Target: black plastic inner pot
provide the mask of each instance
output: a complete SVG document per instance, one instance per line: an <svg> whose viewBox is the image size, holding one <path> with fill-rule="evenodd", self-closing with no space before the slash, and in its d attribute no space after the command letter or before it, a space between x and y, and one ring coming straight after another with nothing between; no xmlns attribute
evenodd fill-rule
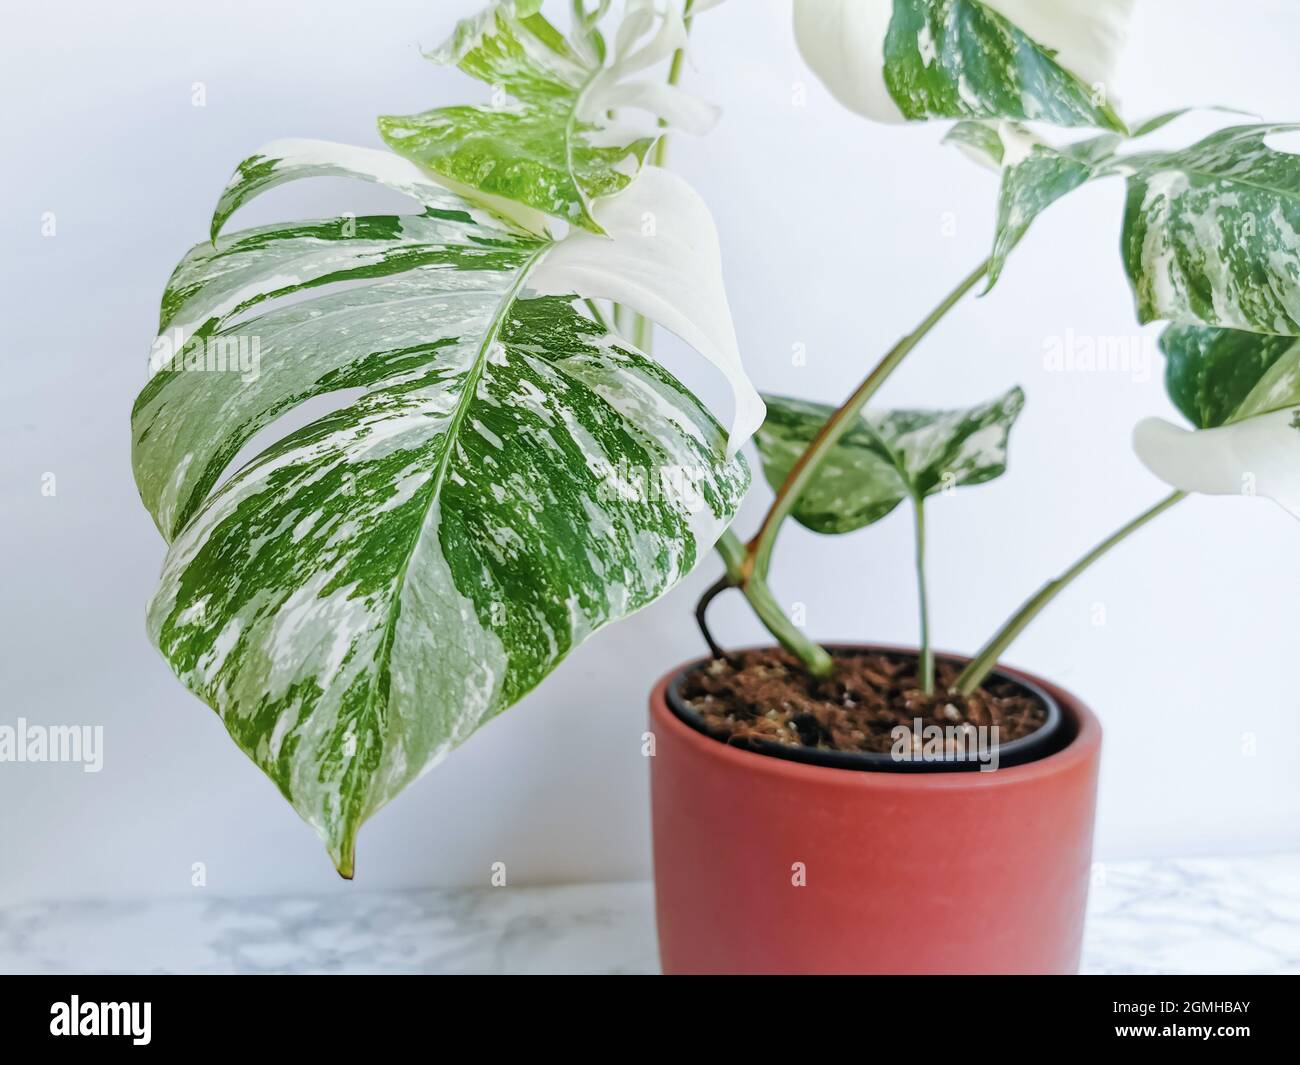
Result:
<svg viewBox="0 0 1300 1065"><path fill-rule="evenodd" d="M795 747L764 740L735 740L708 728L701 716L687 705L680 692L687 676L710 661L708 657L689 662L667 687L667 704L678 718L702 734L736 748L788 760L841 769L883 772L920 772L924 773L977 771L989 761L976 757L960 758L896 760L891 753L838 751L807 747ZM1044 689L1031 681L994 669L989 678L1009 684L1038 699L1046 707L1046 720L1038 730L1027 736L997 745L997 767L1002 768L1028 763L1048 756L1065 747L1072 738L1072 730L1056 700ZM834 656L875 653L901 658L918 658L918 652L889 647L825 645ZM964 665L968 659L936 653L935 660Z"/></svg>

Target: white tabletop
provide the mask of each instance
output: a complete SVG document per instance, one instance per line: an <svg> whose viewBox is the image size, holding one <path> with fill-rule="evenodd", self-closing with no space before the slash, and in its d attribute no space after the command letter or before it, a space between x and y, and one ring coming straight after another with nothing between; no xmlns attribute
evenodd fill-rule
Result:
<svg viewBox="0 0 1300 1065"><path fill-rule="evenodd" d="M0 973L652 973L657 971L652 889L648 882L541 887L514 887L249 899L207 896L163 902L86 902L29 904L0 910ZM1083 963L1084 973L1300 973L1300 854L1100 864L1094 870Z"/></svg>

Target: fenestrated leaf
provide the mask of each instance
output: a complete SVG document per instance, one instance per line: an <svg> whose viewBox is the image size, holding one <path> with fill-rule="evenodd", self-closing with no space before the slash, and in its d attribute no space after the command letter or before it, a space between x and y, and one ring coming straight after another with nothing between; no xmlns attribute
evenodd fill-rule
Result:
<svg viewBox="0 0 1300 1065"><path fill-rule="evenodd" d="M337 151L319 142L280 142L242 166L218 214L283 180L330 171L378 180L418 197L425 214L292 223L244 231L195 247L176 270L163 301L161 336L183 335L179 364L155 345L156 370L133 410L133 460L142 497L171 543L149 615L150 633L182 681L219 713L233 738L320 833L340 870L350 875L359 824L485 722L528 692L590 633L654 600L692 568L729 522L749 480L743 462L727 459L722 428L674 378L578 311L575 295L545 295L548 254L563 247L505 224L423 179L412 164L361 150ZM348 388L361 395L278 440L218 484L235 454L286 410ZM717 264L707 256L673 263L707 288ZM238 355L235 372L203 371L203 357ZM676 188L659 207L660 231L673 230ZM641 280L646 293L659 289L653 262Z"/></svg>
<svg viewBox="0 0 1300 1065"><path fill-rule="evenodd" d="M795 0L795 33L804 59L840 102L854 111L880 121L937 118L1007 118L1123 130L1124 126L1108 99L1110 78L1125 35L1133 0Z"/></svg>
<svg viewBox="0 0 1300 1065"><path fill-rule="evenodd" d="M717 111L673 86L631 77L668 57L687 40L679 11L671 6L657 13L651 0L630 0L609 65L588 49L571 46L539 13L523 19L512 0L499 0L478 16L460 22L451 40L429 58L455 66L509 97L487 106L444 107L409 116L384 116L378 121L381 134L392 149L437 173L450 187L472 198L515 202L596 232L602 232L592 210L593 200L620 192L635 178L660 132L653 123L697 134L710 128ZM609 115L619 109L646 112L653 121L644 128Z"/></svg>
<svg viewBox="0 0 1300 1065"><path fill-rule="evenodd" d="M1300 156L1274 150L1265 143L1267 136L1300 128L1292 125L1250 125L1224 129L1183 150L1126 156L1122 163L1131 170L1122 238L1126 266L1136 297L1141 322L1164 318L1280 335L1300 335Z"/></svg>
<svg viewBox="0 0 1300 1065"><path fill-rule="evenodd" d="M883 518L906 498L922 499L946 487L985 483L1005 473L1009 432L1024 404L1023 392L1015 387L998 399L972 408L946 411L922 410L870 411L836 445L796 504L792 515L804 526L821 533L848 533ZM836 408L788 397L765 396L769 416L755 436L766 478L775 490L783 483L793 465Z"/></svg>

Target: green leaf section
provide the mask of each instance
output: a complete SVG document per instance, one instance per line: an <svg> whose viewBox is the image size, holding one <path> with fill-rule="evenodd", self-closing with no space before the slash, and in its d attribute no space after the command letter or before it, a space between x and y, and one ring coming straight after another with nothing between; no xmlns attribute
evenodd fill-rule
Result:
<svg viewBox="0 0 1300 1065"><path fill-rule="evenodd" d="M1067 127L1086 126L1125 131L1125 124L1107 102L1095 100L1092 88L1056 62L1054 52L1034 41L1007 18L979 0L893 0L893 12L884 41L884 81L891 96L906 118L1004 118L1041 121Z"/></svg>
<svg viewBox="0 0 1300 1065"><path fill-rule="evenodd" d="M493 87L498 96L491 105L438 108L411 116L381 116L378 127L386 143L400 154L432 170L460 189L513 201L595 232L602 232L591 211L592 200L620 192L635 178L654 143L655 137L601 137L592 116L583 115L583 96L602 70L595 56L581 56L539 13L523 18L517 5L506 0L459 24L451 40L429 58L453 66Z"/></svg>
<svg viewBox="0 0 1300 1065"><path fill-rule="evenodd" d="M1024 405L1023 391L1015 387L993 401L968 409L868 411L834 448L796 504L792 515L802 524L818 533L835 534L850 532L880 520L907 498L921 499L947 488L987 482L1005 473L1009 432ZM755 437L767 481L777 489L835 408L789 397L767 396L768 418Z"/></svg>
<svg viewBox="0 0 1300 1065"><path fill-rule="evenodd" d="M1190 325L1171 325L1163 332L1159 343L1166 357L1166 388L1177 409L1198 429L1208 429L1300 404L1300 339Z"/></svg>
<svg viewBox="0 0 1300 1065"><path fill-rule="evenodd" d="M1279 335L1300 335L1300 156L1268 147L1267 137L1300 129L1296 125L1249 125L1220 130L1186 149L1124 157L1124 166L1131 168L1122 239L1126 268L1135 293L1140 321L1169 319Z"/></svg>
<svg viewBox="0 0 1300 1065"><path fill-rule="evenodd" d="M1011 252L1023 238L1035 218L1053 203L1100 173L1122 140L1117 135L1105 135L1059 149L1034 145L1023 159L1006 169L998 202L995 236L985 293L995 285Z"/></svg>
<svg viewBox="0 0 1300 1065"><path fill-rule="evenodd" d="M341 873L352 874L356 833L362 822L488 720L526 694L591 633L657 598L692 568L726 527L749 483L742 460L726 461L724 432L672 376L579 312L576 297L528 298L528 281L550 244L510 227L420 178L417 168L390 156L296 141L294 161L266 151L241 167L217 214L280 182L330 171L378 180L420 198L424 214L287 223L238 232L192 248L166 287L153 376L132 411L133 463L140 494L171 545L149 614L149 633L183 683L217 711L234 740L320 833ZM279 431L277 418L309 401L316 402L308 425ZM231 461L255 440L266 445L231 473Z"/></svg>

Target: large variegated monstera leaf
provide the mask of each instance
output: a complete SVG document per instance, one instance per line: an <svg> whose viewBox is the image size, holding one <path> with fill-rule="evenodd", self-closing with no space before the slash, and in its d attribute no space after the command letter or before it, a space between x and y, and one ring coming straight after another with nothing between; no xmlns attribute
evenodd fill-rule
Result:
<svg viewBox="0 0 1300 1065"><path fill-rule="evenodd" d="M841 103L866 117L887 122L935 118L1006 118L1125 130L1110 100L1109 86L1134 0L795 0L795 29L799 47L807 63Z"/></svg>
<svg viewBox="0 0 1300 1065"><path fill-rule="evenodd" d="M837 444L797 502L792 516L806 527L822 534L849 533L882 519L908 498L919 501L948 488L985 483L1005 473L1010 430L1024 405L1024 394L1018 387L989 402L968 409L867 411ZM777 489L834 411L833 407L794 398L767 396L768 418L755 436L766 479Z"/></svg>
<svg viewBox="0 0 1300 1065"><path fill-rule="evenodd" d="M613 240L580 233L557 243L498 220L430 181L419 167L387 153L302 141L273 143L241 166L216 211L213 242L197 245L178 266L165 292L155 370L133 409L134 468L141 495L170 546L148 617L150 634L183 682L219 713L233 738L320 833L341 873L351 875L360 823L489 719L522 697L592 632L661 596L702 558L729 522L748 484L748 472L734 451L762 417L762 406L741 372L720 273L720 255L707 210L683 181L653 168L596 214ZM416 198L424 213L277 224L218 237L223 222L240 204L275 184L324 173L380 182ZM682 334L734 378L739 418L731 438L676 380L581 311L580 297L617 299ZM276 440L222 481L223 473L252 437L298 404L345 390L340 406ZM647 210L656 214L652 236L641 228ZM213 372L227 358L243 372Z"/></svg>
<svg viewBox="0 0 1300 1065"><path fill-rule="evenodd" d="M490 105L445 107L410 116L380 118L380 131L392 149L437 173L446 183L472 191L473 196L528 222L513 204L598 232L602 227L593 212L594 200L620 192L634 179L657 137L669 129L698 134L707 131L717 118L717 109L658 79L635 77L685 47L686 32L680 12L671 4L660 10L652 0L629 0L608 61L579 34L568 41L540 14L512 0L503 0L458 26L451 40L429 56L437 62L453 65L493 87L496 97ZM629 112L644 116L648 122L630 121Z"/></svg>

